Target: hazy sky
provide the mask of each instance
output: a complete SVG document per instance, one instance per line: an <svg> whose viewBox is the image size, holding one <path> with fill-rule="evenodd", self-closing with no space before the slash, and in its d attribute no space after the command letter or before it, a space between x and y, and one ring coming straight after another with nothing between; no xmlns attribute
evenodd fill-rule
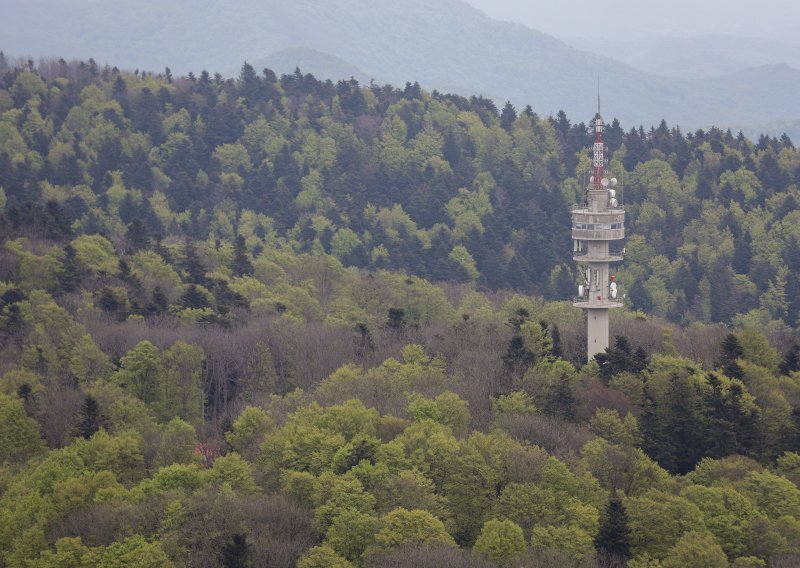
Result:
<svg viewBox="0 0 800 568"><path fill-rule="evenodd" d="M667 0L659 2L648 0L464 0L496 19L519 22L557 37L589 36L596 37L608 34L614 37L628 36L632 39L652 34L682 36L716 33L767 38L800 44L800 2L796 0Z"/></svg>

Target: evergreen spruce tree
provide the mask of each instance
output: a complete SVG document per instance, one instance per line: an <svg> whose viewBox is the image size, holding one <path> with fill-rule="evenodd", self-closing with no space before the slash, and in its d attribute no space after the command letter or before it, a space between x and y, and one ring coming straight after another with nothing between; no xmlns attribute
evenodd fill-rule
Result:
<svg viewBox="0 0 800 568"><path fill-rule="evenodd" d="M254 270L253 266L248 254L246 244L244 237L240 235L236 239L234 247L234 258L231 266L234 276L239 277L252 274Z"/></svg>
<svg viewBox="0 0 800 568"><path fill-rule="evenodd" d="M80 262L77 258L75 249L71 244L67 244L64 248L64 257L59 275L59 286L62 291L69 292L76 290L79 286L81 281L81 275L82 271L80 266Z"/></svg>
<svg viewBox="0 0 800 568"><path fill-rule="evenodd" d="M743 372L737 360L742 357L744 353L741 345L735 334L730 333L726 335L721 344L722 353L719 360L716 365L716 368L720 369L725 375L731 378L743 379Z"/></svg>
<svg viewBox="0 0 800 568"><path fill-rule="evenodd" d="M82 404L77 416L77 421L75 427L76 434L85 439L89 439L93 435L101 428L103 420L99 410L99 403L91 396L87 396Z"/></svg>
<svg viewBox="0 0 800 568"><path fill-rule="evenodd" d="M387 327L397 333L399 333L405 328L406 322L404 309L400 308L390 308L387 313Z"/></svg>
<svg viewBox="0 0 800 568"><path fill-rule="evenodd" d="M800 345L794 343L789 350L780 366L780 372L785 375L800 370Z"/></svg>
<svg viewBox="0 0 800 568"><path fill-rule="evenodd" d="M209 306L206 296L198 289L196 285L191 284L185 290L180 299L180 305L185 308L192 308L196 309L205 308Z"/></svg>
<svg viewBox="0 0 800 568"><path fill-rule="evenodd" d="M500 124L503 129L510 132L514 122L517 118L517 114L515 108L510 102L506 102L501 114L500 119Z"/></svg>
<svg viewBox="0 0 800 568"><path fill-rule="evenodd" d="M128 224L126 234L126 238L128 241L130 248L135 251L138 250L146 249L148 245L148 236L146 227L137 217Z"/></svg>
<svg viewBox="0 0 800 568"><path fill-rule="evenodd" d="M246 535L240 534L234 534L230 543L226 544L223 548L222 553L222 565L226 568L244 568L248 565L247 560L248 552L251 544L247 543Z"/></svg>
<svg viewBox="0 0 800 568"><path fill-rule="evenodd" d="M615 494L609 498L597 535L594 540L594 545L598 555L598 565L603 566L613 566L626 565L627 560L631 557L630 544L630 532L626 510L620 498Z"/></svg>
<svg viewBox="0 0 800 568"><path fill-rule="evenodd" d="M561 346L561 340L559 328L556 324L552 324L551 331L551 353L553 357L561 358L563 354Z"/></svg>

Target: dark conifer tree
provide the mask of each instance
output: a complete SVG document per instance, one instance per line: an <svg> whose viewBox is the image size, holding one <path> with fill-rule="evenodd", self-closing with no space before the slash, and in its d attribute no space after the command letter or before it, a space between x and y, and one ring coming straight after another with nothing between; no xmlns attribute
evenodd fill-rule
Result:
<svg viewBox="0 0 800 568"><path fill-rule="evenodd" d="M507 101L501 113L500 120L500 124L503 129L510 132L517 117L517 113L514 107L509 100Z"/></svg>
<svg viewBox="0 0 800 568"><path fill-rule="evenodd" d="M399 333L405 329L406 323L405 310L401 308L389 308L387 315L387 327L397 333Z"/></svg>
<svg viewBox="0 0 800 568"><path fill-rule="evenodd" d="M84 439L88 439L100 429L103 423L103 418L100 413L98 402L91 396L87 396L84 400L78 413L75 428L76 434Z"/></svg>
<svg viewBox="0 0 800 568"><path fill-rule="evenodd" d="M242 534L234 534L231 541L222 548L222 565L226 568L245 568L248 564L248 553L251 545L247 542L246 535Z"/></svg>
<svg viewBox="0 0 800 568"><path fill-rule="evenodd" d="M208 302L206 296L199 290L195 284L189 284L181 296L180 301L180 305L185 308L199 309L208 307Z"/></svg>
<svg viewBox="0 0 800 568"><path fill-rule="evenodd" d="M554 357L561 358L563 354L561 346L561 341L560 330L556 324L552 324L551 329L551 352Z"/></svg>
<svg viewBox="0 0 800 568"><path fill-rule="evenodd" d="M152 314L164 313L167 309L168 305L168 300L160 286L156 286L153 290L151 297L151 301L147 307L147 311Z"/></svg>
<svg viewBox="0 0 800 568"><path fill-rule="evenodd" d="M187 279L190 283L203 285L205 281L205 268L199 258L193 240L186 238L184 248L184 258L181 267L186 271Z"/></svg>
<svg viewBox="0 0 800 568"><path fill-rule="evenodd" d="M244 237L240 235L237 238L234 245L234 258L231 265L231 269L234 275L235 276L239 277L253 274L254 269L248 253Z"/></svg>
<svg viewBox="0 0 800 568"><path fill-rule="evenodd" d="M732 262L732 267L736 273L746 275L750 272L752 256L752 240L749 231L745 231L734 238L734 254Z"/></svg>
<svg viewBox="0 0 800 568"><path fill-rule="evenodd" d="M744 355L743 349L738 339L735 334L729 333L723 339L721 343L721 348L722 352L719 360L716 364L716 368L720 369L725 375L731 378L743 379L743 372L737 360Z"/></svg>
<svg viewBox="0 0 800 568"><path fill-rule="evenodd" d="M648 356L642 347L638 347L635 352L631 348L627 338L623 336L616 336L614 345L607 348L604 353L599 353L594 357L599 367L601 376L607 383L613 376L622 372L629 372L635 374L639 374L647 367L648 361Z"/></svg>
<svg viewBox="0 0 800 568"><path fill-rule="evenodd" d="M780 366L780 372L785 375L787 375L792 372L800 371L800 345L794 343L786 354Z"/></svg>
<svg viewBox="0 0 800 568"><path fill-rule="evenodd" d="M626 510L620 498L615 494L610 497L605 509L599 529L594 541L595 550L598 554L599 565L606 567L624 565L631 556L630 543L630 530Z"/></svg>
<svg viewBox="0 0 800 568"><path fill-rule="evenodd" d="M142 250L148 248L149 241L147 229L140 219L135 218L127 226L126 236L129 246L133 251Z"/></svg>
<svg viewBox="0 0 800 568"><path fill-rule="evenodd" d="M72 292L78 288L82 279L83 269L80 262L77 257L76 251L72 245L69 244L64 247L64 258L61 264L61 269L59 273L59 288L65 292Z"/></svg>

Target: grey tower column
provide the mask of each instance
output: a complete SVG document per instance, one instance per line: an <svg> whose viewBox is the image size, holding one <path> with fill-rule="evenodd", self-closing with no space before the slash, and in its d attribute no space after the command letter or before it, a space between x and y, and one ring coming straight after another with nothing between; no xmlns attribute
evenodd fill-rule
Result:
<svg viewBox="0 0 800 568"><path fill-rule="evenodd" d="M619 205L616 198L616 179L610 176L606 177L604 153L604 145L602 140L603 122L598 112L594 120L595 132L593 175L586 190L586 203L572 208L573 257L581 268L584 283L579 287L579 295L573 305L587 311L587 344L588 362L609 347L609 310L623 305L617 298L618 294L617 285L610 271L611 264L622 260L622 252L611 251L610 242L625 238L624 221L625 215L624 208Z"/></svg>

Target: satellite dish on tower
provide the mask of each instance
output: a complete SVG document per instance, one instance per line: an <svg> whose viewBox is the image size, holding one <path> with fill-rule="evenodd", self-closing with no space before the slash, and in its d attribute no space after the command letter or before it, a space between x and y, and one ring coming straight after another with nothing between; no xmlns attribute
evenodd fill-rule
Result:
<svg viewBox="0 0 800 568"><path fill-rule="evenodd" d="M618 182L617 178L611 178L610 181L611 186L614 187L616 186Z"/></svg>
<svg viewBox="0 0 800 568"><path fill-rule="evenodd" d="M609 184L609 180L606 178L602 178L601 183L603 187L608 187Z"/></svg>

